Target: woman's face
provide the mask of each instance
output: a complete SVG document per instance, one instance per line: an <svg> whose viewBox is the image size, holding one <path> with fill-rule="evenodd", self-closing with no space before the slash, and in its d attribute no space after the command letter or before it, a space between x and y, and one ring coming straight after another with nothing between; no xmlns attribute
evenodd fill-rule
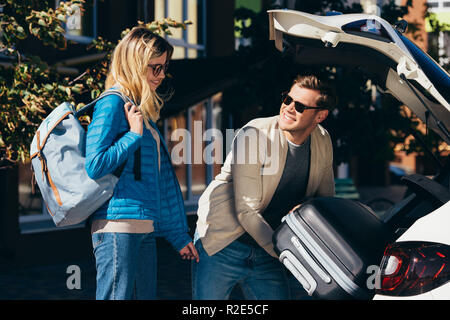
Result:
<svg viewBox="0 0 450 320"><path fill-rule="evenodd" d="M165 71L165 64L169 62L167 60L166 62L167 56L167 52L164 52L161 56L150 59L148 66L147 73L147 79L150 86L152 90L156 90L157 88L165 77L166 76Z"/></svg>

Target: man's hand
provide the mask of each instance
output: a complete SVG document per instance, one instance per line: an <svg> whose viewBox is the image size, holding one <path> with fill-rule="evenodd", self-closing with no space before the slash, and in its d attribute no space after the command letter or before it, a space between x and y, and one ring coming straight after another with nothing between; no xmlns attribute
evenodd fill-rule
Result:
<svg viewBox="0 0 450 320"><path fill-rule="evenodd" d="M183 260L187 259L192 260L194 260L195 259L198 264L199 260L199 256L197 251L195 247L192 242L191 242L182 249L179 252Z"/></svg>

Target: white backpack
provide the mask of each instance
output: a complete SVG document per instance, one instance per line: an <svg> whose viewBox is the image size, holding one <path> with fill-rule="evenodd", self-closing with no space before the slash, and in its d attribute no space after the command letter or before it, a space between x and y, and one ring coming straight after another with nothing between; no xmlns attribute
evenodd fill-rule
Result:
<svg viewBox="0 0 450 320"><path fill-rule="evenodd" d="M91 110L99 99L111 94L119 95L124 102L132 101L118 90L108 90L77 112L72 104L65 102L56 107L43 121L36 132L31 145L30 151L32 167L36 180L49 213L52 217L56 226L65 226L77 224L85 220L113 195L113 191L125 163L113 174L109 174L97 180L91 179L87 174L85 167L86 133L78 118Z"/></svg>

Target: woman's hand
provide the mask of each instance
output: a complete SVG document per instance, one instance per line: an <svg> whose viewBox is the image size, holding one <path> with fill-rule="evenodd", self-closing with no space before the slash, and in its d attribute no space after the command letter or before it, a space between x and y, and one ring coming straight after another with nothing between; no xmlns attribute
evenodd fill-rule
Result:
<svg viewBox="0 0 450 320"><path fill-rule="evenodd" d="M143 117L139 109L134 105L133 106L130 102L126 102L124 106L126 119L130 127L130 131L131 131L142 136L143 134Z"/></svg>
<svg viewBox="0 0 450 320"><path fill-rule="evenodd" d="M194 260L195 259L198 264L199 260L199 256L197 251L195 247L192 242L191 242L182 249L179 252L183 260L187 259L192 260Z"/></svg>

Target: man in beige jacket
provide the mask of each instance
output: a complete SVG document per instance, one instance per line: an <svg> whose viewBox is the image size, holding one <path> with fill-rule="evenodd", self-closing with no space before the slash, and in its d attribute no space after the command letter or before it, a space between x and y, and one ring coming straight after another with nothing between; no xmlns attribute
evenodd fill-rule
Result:
<svg viewBox="0 0 450 320"><path fill-rule="evenodd" d="M332 144L328 132L319 124L327 117L329 112L336 104L336 97L332 88L324 81L313 75L297 77L289 91L283 95L279 116L252 120L239 131L233 142L232 150L228 155L219 175L213 180L199 199L198 217L195 242L200 258L199 263L193 262L192 277L193 299L228 299L233 287L239 283L247 299L289 299L289 291L285 272L274 251L272 241L273 230L281 224L281 218L306 198L318 196L334 196L334 186Z"/></svg>

